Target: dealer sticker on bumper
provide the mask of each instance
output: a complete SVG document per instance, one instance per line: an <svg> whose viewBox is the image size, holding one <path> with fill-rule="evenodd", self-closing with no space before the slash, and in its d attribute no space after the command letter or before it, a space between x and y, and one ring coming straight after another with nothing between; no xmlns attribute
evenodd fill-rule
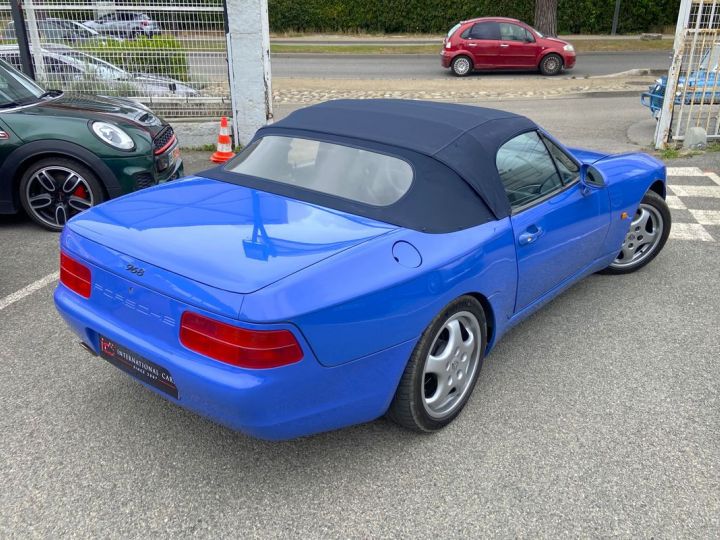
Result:
<svg viewBox="0 0 720 540"><path fill-rule="evenodd" d="M164 368L150 361L105 337L100 335L99 345L101 357L132 376L178 399L178 390L170 373Z"/></svg>

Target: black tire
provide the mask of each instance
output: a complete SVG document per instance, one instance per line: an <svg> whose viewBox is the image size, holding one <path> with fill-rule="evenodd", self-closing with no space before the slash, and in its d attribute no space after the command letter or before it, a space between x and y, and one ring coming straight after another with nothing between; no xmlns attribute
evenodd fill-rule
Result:
<svg viewBox="0 0 720 540"><path fill-rule="evenodd" d="M451 69L454 75L459 77L463 77L469 75L473 70L473 63L471 59L467 56L463 55L459 55L454 58L451 63Z"/></svg>
<svg viewBox="0 0 720 540"><path fill-rule="evenodd" d="M563 62L562 58L558 54L551 53L543 57L539 65L539 68L542 74L546 76L553 76L558 75L562 71L563 67Z"/></svg>
<svg viewBox="0 0 720 540"><path fill-rule="evenodd" d="M50 231L61 231L66 221L81 211L104 201L106 197L97 175L85 165L73 159L61 157L51 157L38 160L30 165L22 174L19 184L19 198L24 210L33 221ZM71 176L76 175L78 180Z"/></svg>
<svg viewBox="0 0 720 540"><path fill-rule="evenodd" d="M475 386L482 366L487 340L487 325L484 311L480 303L474 297L464 296L453 301L438 314L423 333L408 362L386 416L398 425L417 432L432 432L442 429L458 416L466 404ZM457 317L463 317L471 315L476 319L479 336L475 336L474 347L478 347L477 352L473 347L474 366L472 374L468 376L460 396L444 416L432 416L429 412L426 403L426 394L428 390L428 383L432 383L431 374L425 374L425 367L431 352L431 347L438 345L445 329L445 324ZM457 353L448 360L456 371L461 360Z"/></svg>
<svg viewBox="0 0 720 540"><path fill-rule="evenodd" d="M672 222L671 213L664 199L654 191L648 191L644 196L629 231L623 244L623 250L618 254L618 258L607 268L599 272L604 274L617 275L627 274L636 271L650 263L662 250L670 233ZM632 247L632 241L637 238L642 239L643 231L647 231L647 225L637 227L640 230L632 230L636 225L634 220L639 219L643 207L651 212L650 220L659 220L663 227L656 240L636 262L624 261L624 250L627 245ZM651 227L658 227L654 223Z"/></svg>

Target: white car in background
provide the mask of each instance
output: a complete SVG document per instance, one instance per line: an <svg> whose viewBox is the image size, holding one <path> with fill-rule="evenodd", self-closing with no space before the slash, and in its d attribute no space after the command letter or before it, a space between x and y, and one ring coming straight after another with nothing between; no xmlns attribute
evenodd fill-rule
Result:
<svg viewBox="0 0 720 540"><path fill-rule="evenodd" d="M144 13L132 11L117 11L103 15L94 20L84 21L84 25L95 30L101 34L106 35L131 39L142 37L151 37L161 33L159 24Z"/></svg>
<svg viewBox="0 0 720 540"><path fill-rule="evenodd" d="M88 54L60 44L45 44L41 50L44 68L44 77L46 85L56 85L64 89L73 90L73 86L85 85L90 90L94 90L92 85L94 81L100 82L97 93L110 92L124 97L145 96L175 96L190 97L199 95L197 90L177 80L160 75L136 73L132 73L110 63ZM20 59L17 45L2 45L0 49L0 58L20 70Z"/></svg>

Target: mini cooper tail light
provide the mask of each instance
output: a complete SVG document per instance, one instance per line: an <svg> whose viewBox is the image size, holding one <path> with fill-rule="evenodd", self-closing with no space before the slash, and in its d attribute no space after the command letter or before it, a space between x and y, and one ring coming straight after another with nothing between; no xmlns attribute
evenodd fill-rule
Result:
<svg viewBox="0 0 720 540"><path fill-rule="evenodd" d="M188 349L218 361L239 367L257 369L277 367L294 363L302 359L303 355L302 349L293 334L287 330L251 330L234 326L191 312L184 312L181 319L180 342Z"/></svg>
<svg viewBox="0 0 720 540"><path fill-rule="evenodd" d="M90 268L80 263L63 252L61 252L60 261L60 282L69 289L85 298L89 298L91 294L92 284Z"/></svg>

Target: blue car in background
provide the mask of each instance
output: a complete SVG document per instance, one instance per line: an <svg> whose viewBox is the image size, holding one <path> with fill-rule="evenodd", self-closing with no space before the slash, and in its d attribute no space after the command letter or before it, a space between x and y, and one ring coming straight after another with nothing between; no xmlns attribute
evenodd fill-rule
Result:
<svg viewBox="0 0 720 540"><path fill-rule="evenodd" d="M92 208L69 221L61 236L60 282L54 296L57 309L84 346L168 400L246 434L268 439L287 439L365 422L386 415L401 426L424 433L439 430L459 415L474 389L485 356L507 331L582 278L598 271L620 275L641 269L663 250L672 223L665 200L666 172L663 163L645 154L608 155L565 147L528 118L502 111L471 106L400 100L338 100L301 109L260 131L241 153L226 164L196 176L150 188Z"/></svg>
<svg viewBox="0 0 720 540"><path fill-rule="evenodd" d="M680 77L677 90L675 94L675 104L715 104L720 105L720 79L718 75L720 60L720 42L716 44L704 54L698 65L698 69L688 77ZM650 108L653 117L658 118L663 105L667 84L667 76L656 80L654 85L650 86L648 92L641 94L641 104Z"/></svg>

